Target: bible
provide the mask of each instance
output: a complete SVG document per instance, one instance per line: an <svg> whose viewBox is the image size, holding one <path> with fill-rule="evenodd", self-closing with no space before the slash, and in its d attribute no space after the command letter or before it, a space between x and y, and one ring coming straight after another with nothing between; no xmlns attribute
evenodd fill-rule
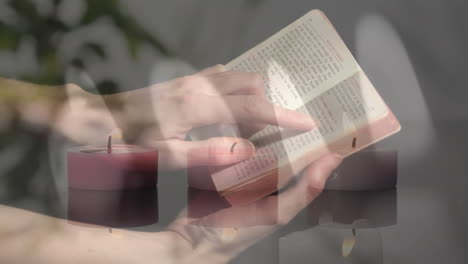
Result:
<svg viewBox="0 0 468 264"><path fill-rule="evenodd" d="M313 10L308 13L263 42L243 54L225 66L230 70L261 73L265 81L267 98L273 103L282 107L302 112L313 117L320 124L311 131L298 133L270 125L249 138L255 145L257 150L255 156L249 159L227 167L212 169L211 176L217 190L231 203L243 203L261 198L276 191L289 182L291 178L320 156L331 152L347 156L391 135L400 130L400 124L378 93L324 13L319 10Z"/></svg>

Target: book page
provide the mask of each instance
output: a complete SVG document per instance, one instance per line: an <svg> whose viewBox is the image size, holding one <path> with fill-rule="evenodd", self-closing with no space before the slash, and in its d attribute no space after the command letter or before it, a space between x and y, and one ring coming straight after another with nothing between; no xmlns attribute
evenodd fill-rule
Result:
<svg viewBox="0 0 468 264"><path fill-rule="evenodd" d="M257 148L256 156L250 159L227 168L212 175L215 184L218 190L223 190L255 178L274 168L285 166L304 155L318 148L326 146L340 138L353 133L358 129L385 116L388 112L388 108L364 73L361 71L341 82L318 97L301 106L296 110L313 116L319 123L319 127L304 133L300 133L283 129L273 126L269 126L251 137Z"/></svg>
<svg viewBox="0 0 468 264"><path fill-rule="evenodd" d="M347 78L360 71L360 67L334 28L322 12L318 10L313 10L286 27L226 65L229 70L260 73L264 77L266 96L274 104L288 109L295 110ZM219 126L208 126L195 129L190 132L190 138L196 141L218 136L229 136L234 137L239 136L236 126L224 126L224 131L219 131Z"/></svg>
<svg viewBox="0 0 468 264"><path fill-rule="evenodd" d="M387 107L367 77L363 72L359 72L325 92L325 93L296 110L307 114L315 118L320 123L318 127L308 132L302 133L283 129L273 126L269 126L256 134L250 138L256 146L269 151L274 151L276 154L281 166L303 155L314 148L328 144L341 137L353 133L358 129L384 116L387 112Z"/></svg>
<svg viewBox="0 0 468 264"><path fill-rule="evenodd" d="M274 104L294 110L361 70L360 67L335 30L320 10L313 10L280 31L271 37L226 65L227 69L234 70L261 73L265 80L267 98Z"/></svg>

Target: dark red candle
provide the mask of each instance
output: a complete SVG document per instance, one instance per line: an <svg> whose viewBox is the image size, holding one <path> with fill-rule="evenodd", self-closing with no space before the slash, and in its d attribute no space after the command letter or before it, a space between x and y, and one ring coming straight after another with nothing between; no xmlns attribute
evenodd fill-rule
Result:
<svg viewBox="0 0 468 264"><path fill-rule="evenodd" d="M158 220L158 197L157 188L153 189L126 191L99 191L89 190L69 189L68 196L68 218L71 223L79 225L78 223L120 228L129 227L135 227L155 224Z"/></svg>
<svg viewBox="0 0 468 264"><path fill-rule="evenodd" d="M395 188L397 184L398 164L398 152L395 150L371 150L362 150L346 158L342 163L332 174L329 178L325 186L324 190L362 191L373 191L390 189Z"/></svg>
<svg viewBox="0 0 468 264"><path fill-rule="evenodd" d="M157 184L158 160L158 155L156 150L132 145L113 145L111 151L109 151L109 146L87 146L70 149L67 156L68 178L70 188L92 190L117 190L132 189L155 188Z"/></svg>

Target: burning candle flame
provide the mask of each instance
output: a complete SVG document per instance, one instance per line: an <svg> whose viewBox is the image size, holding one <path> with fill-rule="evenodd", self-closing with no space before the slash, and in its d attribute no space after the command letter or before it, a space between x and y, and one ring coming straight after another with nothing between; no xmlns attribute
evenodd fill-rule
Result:
<svg viewBox="0 0 468 264"><path fill-rule="evenodd" d="M354 229L353 228L353 233L351 237L348 237L343 240L342 247L342 256L344 257L348 257L351 253L351 252L355 245L356 241L356 234Z"/></svg>
<svg viewBox="0 0 468 264"><path fill-rule="evenodd" d="M123 136L121 130L117 129L112 130L109 134L109 136L111 136L115 139L122 140L123 138Z"/></svg>

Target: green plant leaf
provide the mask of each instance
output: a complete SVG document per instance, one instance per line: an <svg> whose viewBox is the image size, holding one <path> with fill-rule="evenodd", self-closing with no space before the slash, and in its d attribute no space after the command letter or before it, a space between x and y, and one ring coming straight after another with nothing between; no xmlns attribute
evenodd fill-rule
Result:
<svg viewBox="0 0 468 264"><path fill-rule="evenodd" d="M0 50L16 50L20 41L21 35L21 34L9 26L4 24L0 22Z"/></svg>

